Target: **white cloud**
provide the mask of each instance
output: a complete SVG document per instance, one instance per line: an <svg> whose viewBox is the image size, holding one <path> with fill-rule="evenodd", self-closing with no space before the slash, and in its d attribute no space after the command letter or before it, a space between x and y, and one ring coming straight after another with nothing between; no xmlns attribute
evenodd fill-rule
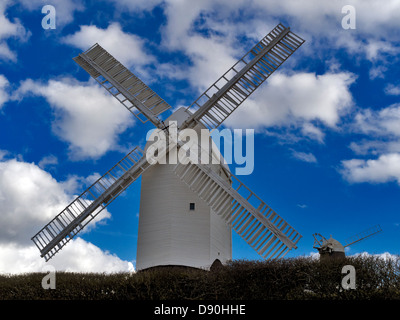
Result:
<svg viewBox="0 0 400 320"><path fill-rule="evenodd" d="M397 0L389 0L384 4L371 0L356 0L351 3L356 8L357 30L346 30L342 28L341 23L343 16L342 7L349 4L346 0L326 2L315 0L306 1L255 0L250 3L242 0L230 1L226 0L189 2L173 0L151 2L151 7L161 4L167 21L162 30L162 45L170 51L179 50L188 56L192 64L181 73L190 70L188 77L193 74L195 78L189 78L193 87L200 90L209 85L221 75L231 65L230 61L235 60L243 54L243 49L252 45L245 41L251 39L253 44L261 38L279 22L276 17L283 16L294 32L307 40L300 53L327 60L323 50L333 47L343 48L357 60L363 59L371 61L371 78L383 76L389 65L397 60L387 57L396 57L400 50L396 41L396 31L400 26L398 15L400 5ZM296 55L284 65L291 65L295 59ZM239 14L242 19L237 19Z"/></svg>
<svg viewBox="0 0 400 320"><path fill-rule="evenodd" d="M25 244L28 243L34 229L38 229L41 225L46 223L65 207L71 199L68 195L64 193L62 186L46 172L35 165L11 159L0 163L0 243L9 242L13 242Z"/></svg>
<svg viewBox="0 0 400 320"><path fill-rule="evenodd" d="M349 146L357 155L373 155L378 158L368 160L358 159L344 160L340 169L342 176L350 182L357 183L363 182L378 183L383 183L395 181L400 185L400 104L395 104L388 107L377 110L367 109L359 111L355 116L355 120L351 127L355 132L365 134L367 137L357 142L353 141Z"/></svg>
<svg viewBox="0 0 400 320"><path fill-rule="evenodd" d="M22 162L15 159L12 159L0 162L0 243L9 242L27 245L34 231L36 232L45 224L50 221L53 217L64 209L76 196L75 194L79 185L76 181L78 178L74 176L65 181L61 182L56 181L49 173L43 170L33 163ZM92 222L99 222L100 220L109 218L110 214L106 209ZM79 180L85 180L85 178L79 178Z"/></svg>
<svg viewBox="0 0 400 320"><path fill-rule="evenodd" d="M130 272L134 271L132 262L122 260L115 255L101 249L94 245L79 238L78 238L69 244L50 261L57 269L72 272L77 272L81 271L90 272L104 272L108 273L125 271L126 272Z"/></svg>
<svg viewBox="0 0 400 320"><path fill-rule="evenodd" d="M185 53L190 57L193 63L185 72L187 72L189 81L193 87L197 87L201 92L205 90L230 68L238 60L234 57L236 49L230 42L219 37L212 37L206 38L202 36L190 36L185 42Z"/></svg>
<svg viewBox="0 0 400 320"><path fill-rule="evenodd" d="M132 115L111 95L98 85L91 82L79 82L73 79L68 78L64 78L59 80L51 80L47 83L36 82L30 79L24 81L16 93L19 98L29 95L43 96L48 102L55 112L55 119L52 124L53 130L61 139L69 143L70 158L76 160L88 158L96 159L100 157L110 150L115 150L118 146L117 142L119 134L123 132L134 123Z"/></svg>
<svg viewBox="0 0 400 320"><path fill-rule="evenodd" d="M328 73L321 75L303 72L292 75L286 75L279 72L269 79L268 85L261 87L238 109L224 122L230 127L265 128L276 126L288 127L293 126L301 129L303 135L321 142L324 135L316 123L319 123L334 129L340 121L342 115L348 113L353 105L353 100L349 88L355 80L355 75L346 72L336 73Z"/></svg>
<svg viewBox="0 0 400 320"><path fill-rule="evenodd" d="M362 110L357 113L354 118L354 122L351 129L355 132L365 134L367 137L359 141L351 143L349 147L357 154L365 155L370 154L376 155L388 153L400 153L400 104L393 104L391 106L377 110L369 109Z"/></svg>
<svg viewBox="0 0 400 320"><path fill-rule="evenodd" d="M322 131L322 129L317 127L311 123L304 123L302 126L301 131L303 135L303 136L308 137L313 140L315 140L322 143L324 139L325 135Z"/></svg>
<svg viewBox="0 0 400 320"><path fill-rule="evenodd" d="M388 84L385 88L384 90L387 95L400 95L400 85L395 86L394 84Z"/></svg>
<svg viewBox="0 0 400 320"><path fill-rule="evenodd" d="M387 54L395 56L399 51L399 48L398 48L393 45L388 41L372 40L374 41L368 41L368 42L365 46L365 50L366 58L371 61L379 60L383 59L383 56Z"/></svg>
<svg viewBox="0 0 400 320"><path fill-rule="evenodd" d="M292 156L297 159L302 161L312 163L316 163L317 161L316 157L311 153L300 152L298 151L292 150Z"/></svg>
<svg viewBox="0 0 400 320"><path fill-rule="evenodd" d="M0 149L0 161L1 161L10 153L6 150L4 150Z"/></svg>
<svg viewBox="0 0 400 320"><path fill-rule="evenodd" d="M5 76L0 74L0 110L3 106L10 98L9 91L8 93L9 82Z"/></svg>
<svg viewBox="0 0 400 320"><path fill-rule="evenodd" d="M172 76L179 79L187 79L192 87L200 93L205 90L234 64L245 52L243 48L243 39L239 38L250 29L245 27L240 33L237 20L234 24L229 14L235 16L234 12L246 3L242 0L232 1L223 0L217 1L204 1L188 2L171 0L165 2L164 11L168 21L162 29L162 47L169 51L179 51L186 55L190 61L187 65L178 67L171 62L164 65L160 71L174 71ZM164 76L170 76L165 72Z"/></svg>
<svg viewBox="0 0 400 320"><path fill-rule="evenodd" d="M319 252L310 252L309 255L313 260L319 260L320 256Z"/></svg>
<svg viewBox="0 0 400 320"><path fill-rule="evenodd" d="M397 13L400 11L400 3L396 0L387 0L384 5L373 0L357 0L351 1L351 5L356 9L356 30L346 30L341 27L342 18L346 15L342 13L343 6L348 5L348 1L344 0L325 2L317 0L311 0L306 2L293 0L285 1L275 0L269 1L255 0L254 8L258 8L260 19L265 14L270 15L272 11L277 16L286 15L291 25L313 42L313 49L315 52L315 45L323 46L323 41L327 40L333 44L345 48L351 52L363 53L369 59L377 59L381 53L391 52L394 49L388 41L390 39L385 39L384 35L389 37L395 34L400 25Z"/></svg>
<svg viewBox="0 0 400 320"><path fill-rule="evenodd" d="M0 162L0 273L37 272L44 266L44 262L30 238L56 215L68 205L75 196L68 181L60 182L56 181L51 175L34 164L12 159ZM59 270L104 272L110 271L129 271L132 265L126 261L122 261L117 257L101 250L92 244L78 238L68 244L49 263L53 265ZM98 216L95 223L99 223L109 218L111 213L104 209ZM84 230L95 227L93 221Z"/></svg>
<svg viewBox="0 0 400 320"><path fill-rule="evenodd" d="M176 0L153 0L149 1L141 0L134 1L124 0L119 1L110 0L120 7L134 11L145 10L151 10L156 6L162 6L167 18L166 32L177 40L191 30L194 22L198 22L200 16L208 25L212 25L219 30L224 26L234 27L232 21L239 15L253 15L252 21L246 21L247 32L262 32L253 29L254 24L264 20L263 25L270 16L283 16L311 35L329 34L332 38L336 32L338 38L349 32L340 34L341 29L341 21L344 16L342 12L342 7L349 4L346 0L330 2L322 2L318 0L310 0L306 2L301 2L293 0L282 1L278 0L255 0L250 3L243 0L207 0L192 2ZM400 26L397 13L400 9L399 1L393 0L387 0L384 5L373 0L354 0L351 4L355 7L357 20L357 32L370 34L376 37L383 35L381 31L392 27L393 33ZM243 25L239 24L237 29L243 29ZM217 20L224 23L217 25ZM349 48L352 43L348 43Z"/></svg>
<svg viewBox="0 0 400 320"><path fill-rule="evenodd" d="M72 35L66 36L62 41L67 44L71 45L85 51L96 43L100 44L107 51L128 68L133 67L146 76L148 75L144 70L145 66L155 61L155 57L148 53L145 47L145 42L143 39L136 35L124 32L119 23L114 22L105 29L101 29L93 25L89 26L81 26L79 31Z"/></svg>
<svg viewBox="0 0 400 320"><path fill-rule="evenodd" d="M8 0L0 2L0 60L3 60L15 62L17 61L17 53L10 48L7 42L7 40L11 38L16 39L20 42L25 42L29 38L31 33L24 28L19 19L15 18L11 22L6 15L7 8L12 2Z"/></svg>
<svg viewBox="0 0 400 320"><path fill-rule="evenodd" d="M351 255L347 255L350 257L365 257L365 258L369 257L373 257L384 260L385 261L391 260L395 262L398 262L399 260L399 255L395 254L392 254L388 252L386 252L378 254L371 254L367 252L360 252L362 253L356 253ZM312 259L319 259L320 257L319 253L317 252L310 252L309 255ZM350 248L348 247L345 248L346 253L348 252Z"/></svg>
<svg viewBox="0 0 400 320"><path fill-rule="evenodd" d="M379 65L372 66L369 71L369 78L372 80L379 78L383 79L385 76L385 72L389 69L384 65L379 64Z"/></svg>
<svg viewBox="0 0 400 320"><path fill-rule="evenodd" d="M384 6L375 2L358 0L353 1L357 12L357 32L342 29L341 22L343 16L341 8L348 4L345 0L326 3L318 0L311 0L305 3L288 0L256 1L232 0L209 0L190 2L175 0L129 1L125 0L121 1L110 0L122 11L127 9L138 14L144 11L149 11L158 6L162 9L167 21L161 28L161 43L157 45L160 51L177 52L185 54L188 62L179 62L158 63L156 73L166 78L181 80L185 78L196 91L202 92L230 67L253 45L258 41L279 22L276 17L283 16L295 32L307 40L299 53L324 59L329 66L331 61L322 52L329 47L344 48L356 59L364 58L371 61L371 77L378 77L383 75L392 59L387 59L388 56L394 56L400 51L390 36L400 26L398 16L393 13L400 9L397 0L389 0ZM95 42L110 43L108 50L113 53L117 43L119 50L117 58L128 61L147 77L145 67L148 58L156 60L144 50L143 40L137 36L124 33L118 24L113 23L106 29L100 29L94 26L84 26L75 34L65 38L65 42L85 50ZM295 54L284 66L291 68L299 55ZM313 138L323 139L320 134ZM387 39L379 35L388 35ZM154 75L145 80L151 80Z"/></svg>
<svg viewBox="0 0 400 320"><path fill-rule="evenodd" d="M39 161L38 166L43 169L47 168L46 167L58 164L58 159L57 157L53 155L49 155L44 157Z"/></svg>
<svg viewBox="0 0 400 320"><path fill-rule="evenodd" d="M190 3L183 1L166 1L164 11L167 19L167 23L163 29L163 45L171 49L183 49L187 47L185 43L192 35L196 35L193 29L193 23L198 17L200 13L209 10L211 2L208 0L204 1L198 1Z"/></svg>
<svg viewBox="0 0 400 320"><path fill-rule="evenodd" d="M368 134L372 134L380 136L389 136L400 137L400 104L395 104L388 107L375 111L376 110L366 109L361 111L356 115L355 120L356 121L355 126L360 132Z"/></svg>
<svg viewBox="0 0 400 320"><path fill-rule="evenodd" d="M369 155L367 154L377 155L385 153L400 153L400 142L398 139L390 140L372 140L362 139L361 141L355 142L350 143L349 147L355 154L360 155Z"/></svg>
<svg viewBox="0 0 400 320"><path fill-rule="evenodd" d="M363 252L359 253L356 253L350 256L356 257L360 256L361 257L375 257L381 259L385 261L391 260L395 262L400 262L400 258L399 255L395 254L392 254L388 252L386 252L378 254L371 254L367 252Z"/></svg>
<svg viewBox="0 0 400 320"><path fill-rule="evenodd" d="M47 271L46 266L50 265L54 267L56 271L77 272L96 272L100 273L127 272L132 272L134 269L132 262L122 260L116 256L104 251L92 244L80 238L71 241L55 256L51 260L47 262L39 256L39 252L34 245L28 246L21 246L14 244L6 244L0 245L0 274L14 274L36 272L43 272Z"/></svg>
<svg viewBox="0 0 400 320"><path fill-rule="evenodd" d="M63 27L74 20L74 15L75 11L83 11L84 7L81 0L54 0L50 2L46 0L19 0L19 2L26 10L33 11L41 12L42 7L50 4L54 6L56 10L56 28ZM39 17L43 18L46 14L43 14Z"/></svg>
<svg viewBox="0 0 400 320"><path fill-rule="evenodd" d="M354 159L342 161L342 166L340 170L343 177L348 181L354 183L368 182L371 183L384 183L394 181L400 185L400 153L393 153L391 154L386 154L380 155L378 159L368 160Z"/></svg>

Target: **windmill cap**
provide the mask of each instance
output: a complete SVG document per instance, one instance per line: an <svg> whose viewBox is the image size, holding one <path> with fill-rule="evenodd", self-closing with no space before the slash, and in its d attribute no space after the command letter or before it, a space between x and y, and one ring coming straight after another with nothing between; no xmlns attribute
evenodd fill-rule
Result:
<svg viewBox="0 0 400 320"><path fill-rule="evenodd" d="M330 238L323 242L322 246L320 247L323 249L331 249L332 251L341 252L345 252L344 247L340 242L336 240L331 237Z"/></svg>
<svg viewBox="0 0 400 320"><path fill-rule="evenodd" d="M176 121L178 129L186 119L190 117L192 113L184 107L181 107L176 110L168 117L163 121L168 125L170 121ZM224 159L220 152L214 141L212 140L210 135L211 143L211 152L214 159ZM230 170L228 164L223 161L220 162L221 168L225 171L227 176L230 176ZM150 137L149 141L146 144L144 150L146 151L151 144L152 144L154 140L152 136L157 134L157 130L154 130ZM200 121L196 127L192 128L200 135L200 129L207 129ZM199 140L200 143L200 137Z"/></svg>

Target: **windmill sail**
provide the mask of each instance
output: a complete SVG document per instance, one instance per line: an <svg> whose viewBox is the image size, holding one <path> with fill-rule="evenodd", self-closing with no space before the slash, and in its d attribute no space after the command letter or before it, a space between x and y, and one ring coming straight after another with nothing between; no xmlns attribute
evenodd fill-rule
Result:
<svg viewBox="0 0 400 320"><path fill-rule="evenodd" d="M55 254L90 222L122 192L130 185L150 166L142 152L137 146L112 168L88 188L36 234L32 238L32 240L41 252L41 256L47 261Z"/></svg>
<svg viewBox="0 0 400 320"><path fill-rule="evenodd" d="M380 232L382 232L380 225L376 225L376 226L357 234L345 240L345 244L344 247L347 247L356 243L362 240L372 236Z"/></svg>
<svg viewBox="0 0 400 320"><path fill-rule="evenodd" d="M253 92L290 56L305 42L305 41L281 24L279 24L224 74L202 94L189 108L194 113L192 117L184 123L184 126L189 126L199 121L211 131L216 128Z"/></svg>
<svg viewBox="0 0 400 320"><path fill-rule="evenodd" d="M301 235L232 174L232 186L225 181L208 166L201 164L185 164L178 163L173 171L219 215L252 247L264 258L279 258L295 247ZM280 23L251 50L231 68L191 105L192 115L180 126L180 130L193 127L199 122L210 130L215 129L294 52L304 41ZM52 257L151 165L138 147L136 148L94 183L35 235L31 238L46 261ZM110 54L96 43L88 50L73 59L142 122L150 121L160 130L166 129L165 124L157 116L171 107ZM163 152L169 152L167 147Z"/></svg>
<svg viewBox="0 0 400 320"><path fill-rule="evenodd" d="M323 243L327 241L327 239L325 237L318 233L314 233L313 236L314 237L314 241L313 248L318 248L322 247Z"/></svg>
<svg viewBox="0 0 400 320"><path fill-rule="evenodd" d="M232 186L228 183L208 167L200 164L184 164L178 163L174 170L178 177L190 187L195 192L219 215L260 255L266 259L278 258L285 255L292 249L297 249L296 245L302 236L274 211L233 175L231 176L232 180Z"/></svg>
<svg viewBox="0 0 400 320"><path fill-rule="evenodd" d="M229 185L209 168L201 164L201 161L191 162L195 164L177 164L174 171L193 191L197 192L216 213L223 217L246 242L264 258L277 258L285 255L294 248L302 236L232 174L232 182L236 182L237 186ZM212 85L189 107L195 113L181 125L180 130L193 126L200 122L211 131L216 128L253 92L290 56L305 42L281 24L279 24Z"/></svg>
<svg viewBox="0 0 400 320"><path fill-rule="evenodd" d="M157 128L164 128L163 122L156 117L171 107L151 89L110 54L97 43L86 51L73 58L75 62L81 66L85 70L99 83L109 92L142 122L144 123L150 120Z"/></svg>

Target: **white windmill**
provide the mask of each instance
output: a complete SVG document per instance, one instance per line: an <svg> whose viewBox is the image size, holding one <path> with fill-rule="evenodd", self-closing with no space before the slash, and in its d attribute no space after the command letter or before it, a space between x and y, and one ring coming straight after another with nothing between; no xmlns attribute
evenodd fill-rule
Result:
<svg viewBox="0 0 400 320"><path fill-rule="evenodd" d="M141 149L136 147L112 168L88 188L36 234L31 238L47 262L51 258L135 180L142 176L136 268L139 270L160 265L179 265L203 268L209 268L217 259L224 263L232 258L231 229L235 230L256 252L266 259L282 257L295 247L302 236L228 170L224 164L203 164L189 156L187 164L154 164L149 162ZM176 120L178 133L187 128L214 130L289 57L303 44L304 40L292 33L288 27L279 24L213 84L188 108L176 110L164 123L158 116L171 107L167 103L98 44L96 44L73 59L142 122L151 121L156 126L155 134L169 133L172 129L165 123L169 120ZM186 150L180 141L170 141L168 146L175 144L178 150ZM172 150L168 147L164 151L165 155ZM219 151L214 149L213 154L218 157Z"/></svg>

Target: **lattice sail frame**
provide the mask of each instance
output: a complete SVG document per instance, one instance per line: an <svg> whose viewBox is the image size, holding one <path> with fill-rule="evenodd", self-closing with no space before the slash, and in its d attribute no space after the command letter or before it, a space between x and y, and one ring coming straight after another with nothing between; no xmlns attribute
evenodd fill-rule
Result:
<svg viewBox="0 0 400 320"><path fill-rule="evenodd" d="M172 107L167 103L122 64L97 43L86 51L72 59L92 76L95 80L109 92L137 118L143 123L150 121L158 128L164 128L163 124L157 116Z"/></svg>
<svg viewBox="0 0 400 320"><path fill-rule="evenodd" d="M73 238L121 193L137 179L150 166L143 152L140 148L136 147L130 152L106 173L95 182L73 201L53 219L47 224L36 234L32 238L32 240L41 252L41 256L47 261L52 257Z"/></svg>
<svg viewBox="0 0 400 320"><path fill-rule="evenodd" d="M345 240L344 248L352 245L360 241L370 237L377 234L378 233L382 232L380 225L375 225L375 226L370 228L355 235Z"/></svg>
<svg viewBox="0 0 400 320"><path fill-rule="evenodd" d="M281 65L285 61L302 45L305 41L280 23L275 28L239 60L224 74L218 79L197 99L187 108L195 114L182 125L183 128L191 123L201 122L205 127L211 131L215 129Z"/></svg>
<svg viewBox="0 0 400 320"><path fill-rule="evenodd" d="M282 218L278 214L247 187L236 177L231 174L232 185L228 183L208 167L200 164L181 164L179 163L175 166L174 171L182 181L211 207L213 211L217 214L228 224L261 256L265 259L276 259L280 257L284 257L291 249L296 249L297 242L303 237Z"/></svg>

